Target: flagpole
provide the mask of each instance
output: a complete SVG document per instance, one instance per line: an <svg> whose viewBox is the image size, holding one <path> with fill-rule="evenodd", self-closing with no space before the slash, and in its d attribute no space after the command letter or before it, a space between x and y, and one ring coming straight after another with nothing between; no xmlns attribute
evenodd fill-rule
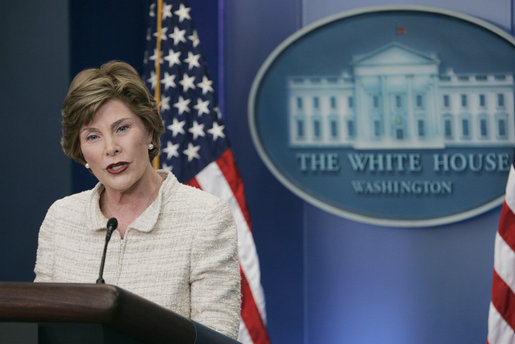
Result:
<svg viewBox="0 0 515 344"><path fill-rule="evenodd" d="M162 0L157 0L157 11L156 15L157 29L156 34L157 32L156 43L156 58L155 62L156 80L156 84L154 96L156 101L158 105L158 111L160 111L160 72L161 50L161 42L162 20ZM159 169L159 155L155 155L157 156L153 159L153 167L155 170ZM155 147L159 149L161 147Z"/></svg>

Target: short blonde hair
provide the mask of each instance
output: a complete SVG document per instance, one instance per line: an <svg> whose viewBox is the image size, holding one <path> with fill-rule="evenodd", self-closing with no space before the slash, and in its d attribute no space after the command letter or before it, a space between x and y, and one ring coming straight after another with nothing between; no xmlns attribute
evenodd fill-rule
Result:
<svg viewBox="0 0 515 344"><path fill-rule="evenodd" d="M119 99L136 115L141 119L147 130L152 133L152 143L155 149L149 150L149 159L151 160L159 154L160 142L160 137L164 131L163 123L155 100L146 87L135 69L127 63L118 61L111 61L98 68L86 69L77 74L70 84L68 92L63 104L62 113L62 122L63 128L61 144L66 155L82 164L86 163L81 150L79 133L81 128L91 122L98 109L110 99Z"/></svg>

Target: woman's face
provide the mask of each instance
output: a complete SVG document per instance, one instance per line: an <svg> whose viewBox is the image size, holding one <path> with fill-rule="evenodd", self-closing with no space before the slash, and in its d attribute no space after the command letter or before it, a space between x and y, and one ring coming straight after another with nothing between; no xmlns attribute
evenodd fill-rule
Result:
<svg viewBox="0 0 515 344"><path fill-rule="evenodd" d="M152 170L148 154L148 146L151 142L151 133L147 131L141 119L137 116L119 99L111 99L99 108L93 118L92 122L80 128L80 144L82 153L85 159L93 173L105 187L109 191L125 192L136 188L146 173Z"/></svg>

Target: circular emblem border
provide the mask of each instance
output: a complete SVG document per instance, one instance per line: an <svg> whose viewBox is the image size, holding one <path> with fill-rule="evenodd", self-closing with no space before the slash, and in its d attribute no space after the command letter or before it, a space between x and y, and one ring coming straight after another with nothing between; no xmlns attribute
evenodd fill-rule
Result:
<svg viewBox="0 0 515 344"><path fill-rule="evenodd" d="M498 27L478 18L455 11L425 6L392 6L369 7L346 11L321 19L297 31L281 43L267 58L258 71L251 87L248 104L248 117L251 137L261 159L276 178L293 193L309 203L330 213L352 220L375 225L401 227L426 227L442 225L461 221L484 213L502 204L504 200L504 195L473 209L453 215L421 220L394 220L387 218L365 216L348 211L323 202L300 189L280 172L267 155L260 141L258 132L255 125L256 118L254 110L256 97L265 74L281 53L296 41L311 31L341 19L369 13L400 11L416 11L450 16L476 25L484 28L506 40L515 46L515 38Z"/></svg>

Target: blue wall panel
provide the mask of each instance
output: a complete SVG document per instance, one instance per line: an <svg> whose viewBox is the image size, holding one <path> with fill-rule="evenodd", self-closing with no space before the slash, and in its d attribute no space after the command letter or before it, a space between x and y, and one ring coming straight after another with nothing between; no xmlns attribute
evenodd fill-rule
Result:
<svg viewBox="0 0 515 344"><path fill-rule="evenodd" d="M37 232L48 208L54 200L68 194L71 188L69 164L60 147L60 108L68 85L68 24L67 1L53 1L0 1L0 32L2 36L0 40L0 97L2 125L0 171L0 211L2 222L0 230L0 280L31 281L34 277L33 268L37 243Z"/></svg>
<svg viewBox="0 0 515 344"><path fill-rule="evenodd" d="M493 261L493 243L499 212L495 210L476 218L452 225L428 228L391 228L360 224L328 214L311 206L306 206L306 244L307 304L307 319L308 343L322 343L332 339L340 343L374 343L374 339L381 338L381 343L485 343L487 320Z"/></svg>

